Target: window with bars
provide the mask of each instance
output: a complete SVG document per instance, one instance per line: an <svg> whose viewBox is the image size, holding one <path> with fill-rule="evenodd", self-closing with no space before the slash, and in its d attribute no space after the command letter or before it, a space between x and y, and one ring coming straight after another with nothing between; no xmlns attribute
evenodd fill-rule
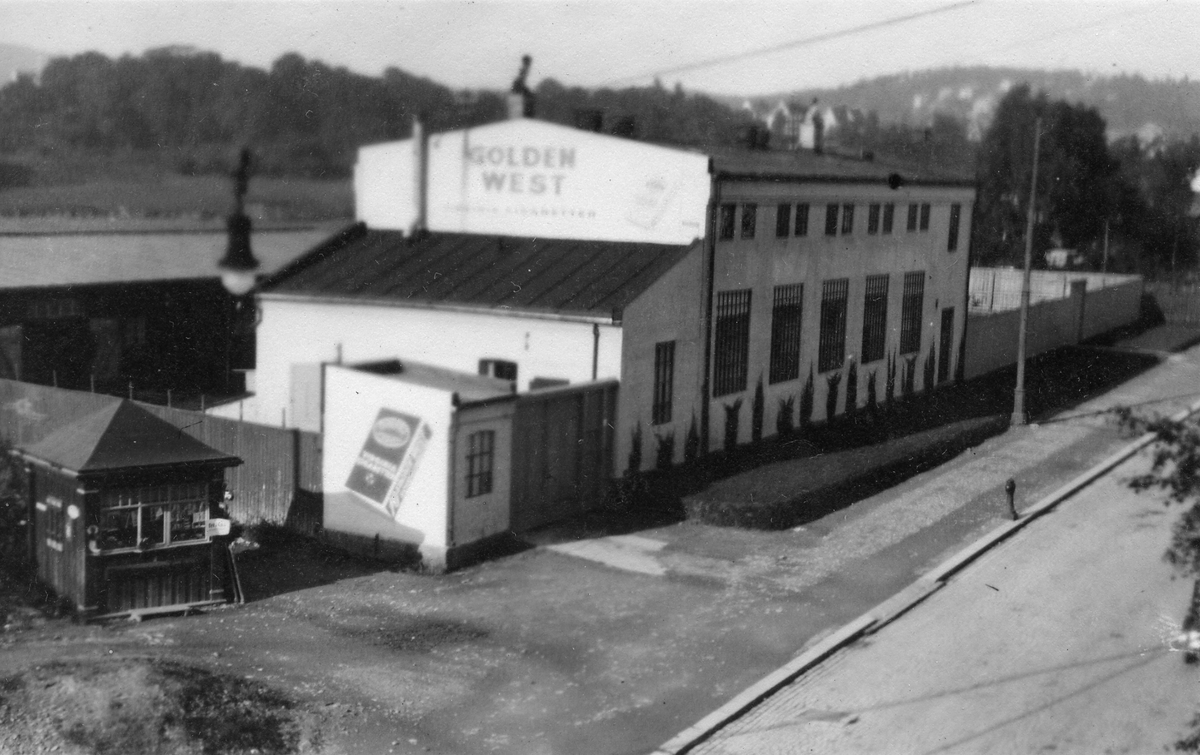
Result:
<svg viewBox="0 0 1200 755"><path fill-rule="evenodd" d="M845 360L845 338L849 279L844 278L823 281L822 292L818 370L822 372L840 368Z"/></svg>
<svg viewBox="0 0 1200 755"><path fill-rule="evenodd" d="M467 443L466 497L470 498L493 492L494 447L495 433L491 429L468 434Z"/></svg>
<svg viewBox="0 0 1200 755"><path fill-rule="evenodd" d="M742 205L741 224L741 238L746 239L751 239L755 238L756 228L757 204L747 203Z"/></svg>
<svg viewBox="0 0 1200 755"><path fill-rule="evenodd" d="M842 206L842 211L841 234L846 235L853 233L855 205L847 203Z"/></svg>
<svg viewBox="0 0 1200 755"><path fill-rule="evenodd" d="M803 283L775 286L772 312L769 381L772 384L799 378L803 296Z"/></svg>
<svg viewBox="0 0 1200 755"><path fill-rule="evenodd" d="M98 539L98 547L103 550L171 545L208 540L206 528L209 513L208 487L205 482L157 485L104 491L102 495Z"/></svg>
<svg viewBox="0 0 1200 755"><path fill-rule="evenodd" d="M880 221L881 205L877 203L871 203L868 209L868 218L867 233L873 235L878 234Z"/></svg>
<svg viewBox="0 0 1200 755"><path fill-rule="evenodd" d="M921 339L925 274L923 271L905 273L904 279L899 350L901 354L919 353L921 346Z"/></svg>
<svg viewBox="0 0 1200 755"><path fill-rule="evenodd" d="M883 209L882 234L890 234L893 232L895 209L895 203L885 203Z"/></svg>
<svg viewBox="0 0 1200 755"><path fill-rule="evenodd" d="M909 203L907 209L907 223L906 230L909 232L913 232L917 230L919 210L919 205L914 203Z"/></svg>
<svg viewBox="0 0 1200 755"><path fill-rule="evenodd" d="M889 276L885 274L867 276L865 292L861 362L867 363L883 359L885 352Z"/></svg>
<svg viewBox="0 0 1200 755"><path fill-rule="evenodd" d="M655 358L652 412L652 424L656 425L669 423L672 418L673 384L675 353L675 341L658 342L655 347Z"/></svg>
<svg viewBox="0 0 1200 755"><path fill-rule="evenodd" d="M788 203L782 203L777 205L776 223L776 238L786 238L790 235L791 223L791 214L792 206Z"/></svg>
<svg viewBox="0 0 1200 755"><path fill-rule="evenodd" d="M735 221L736 211L736 205L731 203L721 205L719 211L718 238L721 240L730 240L734 238Z"/></svg>
<svg viewBox="0 0 1200 755"><path fill-rule="evenodd" d="M836 236L838 229L838 220L839 204L835 203L830 203L826 205L825 235L830 236Z"/></svg>
<svg viewBox="0 0 1200 755"><path fill-rule="evenodd" d="M923 203L920 207L920 220L919 231L926 231L929 229L931 205L928 203Z"/></svg>
<svg viewBox="0 0 1200 755"><path fill-rule="evenodd" d="M949 225L947 251L952 252L956 251L958 247L958 240L961 217L961 204L957 203L953 203L950 207Z"/></svg>
<svg viewBox="0 0 1200 755"><path fill-rule="evenodd" d="M794 230L795 236L800 237L807 236L808 232L809 210L809 203L801 203L796 205L795 225Z"/></svg>
<svg viewBox="0 0 1200 755"><path fill-rule="evenodd" d="M751 290L747 290L718 292L715 331L714 378L713 396L717 397L745 390L748 370Z"/></svg>

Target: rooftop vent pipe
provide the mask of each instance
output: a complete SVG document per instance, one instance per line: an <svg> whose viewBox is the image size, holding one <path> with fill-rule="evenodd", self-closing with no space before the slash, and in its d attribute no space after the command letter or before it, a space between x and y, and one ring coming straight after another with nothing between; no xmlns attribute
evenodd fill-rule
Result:
<svg viewBox="0 0 1200 755"><path fill-rule="evenodd" d="M514 81L507 97L508 115L509 119L523 118L531 118L535 116L535 95L527 85L526 80L528 76L532 60L531 56L525 54L522 58L522 64L518 75Z"/></svg>

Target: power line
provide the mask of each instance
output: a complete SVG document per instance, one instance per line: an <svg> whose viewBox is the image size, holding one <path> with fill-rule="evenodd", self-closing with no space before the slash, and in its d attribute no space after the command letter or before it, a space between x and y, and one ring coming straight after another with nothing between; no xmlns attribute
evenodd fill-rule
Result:
<svg viewBox="0 0 1200 755"><path fill-rule="evenodd" d="M668 69L663 69L601 82L600 86L636 81L650 77L658 77L676 74L738 61L758 56L832 40L913 20L919 18L947 12L975 4L979 0L961 0L961 1L929 10L905 15L846 29L805 38L768 47L700 61Z"/></svg>

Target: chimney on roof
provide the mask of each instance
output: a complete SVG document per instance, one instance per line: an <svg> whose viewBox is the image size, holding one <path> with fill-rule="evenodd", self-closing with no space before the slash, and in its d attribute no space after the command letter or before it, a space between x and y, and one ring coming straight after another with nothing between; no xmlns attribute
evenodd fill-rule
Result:
<svg viewBox="0 0 1200 755"><path fill-rule="evenodd" d="M812 104L813 144L812 150L816 154L822 154L824 145L824 120L818 106L818 102L815 97Z"/></svg>
<svg viewBox="0 0 1200 755"><path fill-rule="evenodd" d="M527 85L526 80L528 76L532 60L531 56L525 54L522 58L522 63L518 76L514 80L507 98L508 119L525 118L531 118L535 116L535 95Z"/></svg>
<svg viewBox="0 0 1200 755"><path fill-rule="evenodd" d="M414 153L414 175L415 183L414 187L415 209L413 222L410 232L410 237L414 239L426 229L427 223L427 203L428 143L423 123L420 114L413 117L412 138Z"/></svg>

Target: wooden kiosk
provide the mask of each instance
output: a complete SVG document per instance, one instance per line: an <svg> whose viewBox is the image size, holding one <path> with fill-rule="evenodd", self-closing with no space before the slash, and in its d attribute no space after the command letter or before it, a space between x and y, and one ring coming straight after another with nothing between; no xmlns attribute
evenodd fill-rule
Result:
<svg viewBox="0 0 1200 755"><path fill-rule="evenodd" d="M38 442L11 452L25 461L29 479L31 550L38 576L85 619L177 611L226 601L231 594L232 564L215 519L224 500L224 470L242 461L209 447L130 401L115 399L109 405L56 430Z"/></svg>

